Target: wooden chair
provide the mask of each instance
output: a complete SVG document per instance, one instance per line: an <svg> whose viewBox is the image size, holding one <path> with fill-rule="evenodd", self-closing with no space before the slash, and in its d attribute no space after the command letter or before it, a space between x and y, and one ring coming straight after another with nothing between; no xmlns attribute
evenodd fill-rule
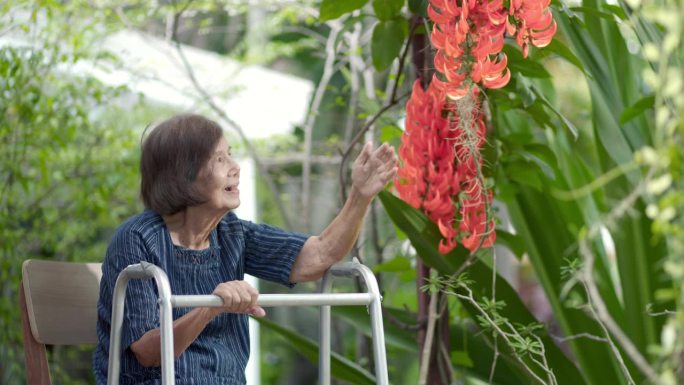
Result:
<svg viewBox="0 0 684 385"><path fill-rule="evenodd" d="M20 289L20 300L22 312L22 323L27 381L28 385L51 385L51 381L45 345L73 345L97 343L96 327L97 315L97 305L101 275L101 263L76 263L39 260L26 260L22 266L22 281Z"/></svg>

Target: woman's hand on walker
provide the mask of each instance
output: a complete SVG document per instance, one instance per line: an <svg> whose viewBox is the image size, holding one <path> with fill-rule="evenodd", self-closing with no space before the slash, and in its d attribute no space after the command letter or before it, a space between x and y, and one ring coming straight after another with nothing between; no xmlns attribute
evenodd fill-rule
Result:
<svg viewBox="0 0 684 385"><path fill-rule="evenodd" d="M222 298L224 306L217 308L212 308L217 315L223 312L234 313L245 313L253 315L257 317L262 317L266 315L265 310L261 307L256 305L257 299L259 294L257 290L245 281L239 280L220 283L212 293Z"/></svg>

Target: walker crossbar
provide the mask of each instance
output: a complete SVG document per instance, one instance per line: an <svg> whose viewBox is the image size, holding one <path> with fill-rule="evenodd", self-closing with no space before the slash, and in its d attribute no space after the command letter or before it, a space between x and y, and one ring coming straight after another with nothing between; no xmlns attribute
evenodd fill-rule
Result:
<svg viewBox="0 0 684 385"><path fill-rule="evenodd" d="M355 261L335 265L327 271L322 281L320 294L271 294L259 295L257 305L265 307L288 306L321 306L319 378L320 385L330 385L330 305L368 305L370 310L377 384L388 385L387 367L385 349L384 333L382 325L381 298L375 277L368 267ZM159 295L161 346L161 363L162 385L175 385L173 344L172 307L219 307L223 305L222 299L214 295L172 295L167 275L161 268L147 262L127 266L119 275L116 282L114 292L109 353L108 385L119 385L121 342L126 289L130 279L154 279L157 286ZM368 293L329 293L331 285L331 276L360 277L367 287Z"/></svg>
<svg viewBox="0 0 684 385"><path fill-rule="evenodd" d="M367 293L329 293L325 294L262 294L258 296L257 305L264 307L310 306L335 305L363 305L368 306L372 300L372 296ZM214 295L173 295L171 301L173 308L184 307L217 307L224 306L221 298Z"/></svg>

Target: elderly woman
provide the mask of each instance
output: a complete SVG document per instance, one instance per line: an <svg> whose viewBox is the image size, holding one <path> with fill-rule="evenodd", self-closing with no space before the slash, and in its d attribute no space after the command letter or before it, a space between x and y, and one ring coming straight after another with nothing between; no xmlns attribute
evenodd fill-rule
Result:
<svg viewBox="0 0 684 385"><path fill-rule="evenodd" d="M246 273L291 287L295 283L319 279L328 268L347 254L358 236L364 216L372 199L395 175L397 161L393 149L385 144L374 150L367 143L353 165L351 193L340 213L319 236L307 236L239 219L232 211L240 204L239 185L240 167L231 157L231 149L217 123L197 115L180 115L164 121L152 130L143 144L141 160L141 196L147 210L123 222L111 241L102 268L97 330L100 341L93 356L96 382L106 384L112 299L115 282L119 272L128 265L146 261L161 267L168 275L172 292L179 295L212 293L223 298L224 307L218 308L173 309L174 352L177 384L197 384L236 385L245 383L244 371L249 355L248 315L263 317L266 312L256 304L258 292L242 279ZM151 280L129 282L126 299L122 343L120 384L160 384L160 335L156 288Z"/></svg>

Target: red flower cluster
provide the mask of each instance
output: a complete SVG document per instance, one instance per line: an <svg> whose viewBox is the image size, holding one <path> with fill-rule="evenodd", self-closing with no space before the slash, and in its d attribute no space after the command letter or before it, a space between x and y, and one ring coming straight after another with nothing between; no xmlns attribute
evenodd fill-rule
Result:
<svg viewBox="0 0 684 385"><path fill-rule="evenodd" d="M446 97L446 91L433 81L425 92L417 80L413 87L413 93L407 104L406 128L403 135L399 154L403 164L399 171L395 185L400 197L415 208L422 209L429 218L437 224L441 234L444 238L439 244L439 252L445 254L455 248L458 240L472 252L481 247L490 247L495 240L494 221L488 221L487 202L491 201L491 192L484 192L478 174L481 164L481 159L476 159L470 146L474 146L478 152L484 141L485 128L479 108L472 108L473 114L470 118L476 125L477 135L474 142L467 139L468 135L461 126L460 117L454 113L454 105Z"/></svg>
<svg viewBox="0 0 684 385"><path fill-rule="evenodd" d="M522 49L523 53L523 57L527 58L530 43L537 47L545 47L552 41L557 29L557 25L549 9L550 0L510 0L509 13L517 23L515 24L509 24L507 18L507 33L511 36L515 36L516 42Z"/></svg>
<svg viewBox="0 0 684 385"><path fill-rule="evenodd" d="M523 50L523 56L528 57L528 43L540 47L548 45L556 31L556 24L548 7L550 0L509 0L507 10L503 0L430 0L428 8L428 16L434 23L431 39L433 45L437 50L434 61L436 69L446 78L446 82L433 78L438 85L444 89L449 97L456 99L463 97L474 84L480 83L483 87L495 89L505 86L510 79L510 71L507 67L507 57L502 52L506 32L509 36L514 37Z"/></svg>
<svg viewBox="0 0 684 385"><path fill-rule="evenodd" d="M506 56L502 51L506 35L513 37L522 49L524 58L528 55L529 44L541 47L548 45L556 31L556 24L548 7L551 0L488 0L429 0L428 14L434 25L431 37L432 44L437 50L434 61L437 71L443 75L444 81L434 76L427 90L423 90L419 82L414 83L412 96L407 104L406 127L399 152L402 163L395 185L400 197L415 208L422 209L429 218L437 224L443 239L439 245L440 253L445 254L454 249L459 241L473 253L481 247L490 247L495 241L494 221L489 213L492 191L486 189L481 170L482 164L480 149L484 142L485 130L484 117L480 108L480 85L484 88L501 88L511 80Z"/></svg>

